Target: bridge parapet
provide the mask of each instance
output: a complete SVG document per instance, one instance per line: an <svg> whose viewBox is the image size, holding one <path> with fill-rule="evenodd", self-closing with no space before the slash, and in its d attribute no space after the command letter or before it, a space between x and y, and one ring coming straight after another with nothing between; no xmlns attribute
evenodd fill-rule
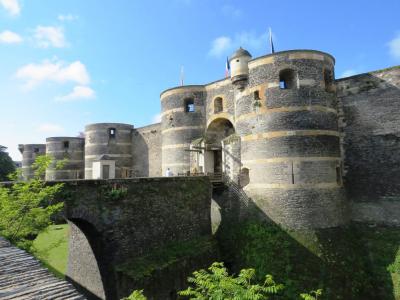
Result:
<svg viewBox="0 0 400 300"><path fill-rule="evenodd" d="M63 198L65 205L65 216L71 226L69 245L69 262L67 275L70 280L87 295L103 299L115 299L121 296L121 291L117 291L118 283L118 277L116 267L174 242L183 242L211 236L210 206L211 202L211 183L207 177L193 177L143 178L104 180L72 180L64 181Z"/></svg>

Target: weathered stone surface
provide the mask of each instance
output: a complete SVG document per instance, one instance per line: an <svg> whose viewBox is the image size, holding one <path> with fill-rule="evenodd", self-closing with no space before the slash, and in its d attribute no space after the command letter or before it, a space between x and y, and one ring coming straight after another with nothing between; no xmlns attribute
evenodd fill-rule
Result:
<svg viewBox="0 0 400 300"><path fill-rule="evenodd" d="M353 210L353 219L364 222L393 225L400 225L400 220L394 215L400 215L400 135L400 120L398 112L400 111L400 67L395 67L390 69L363 74L342 79L338 81L338 95L342 111L341 119L342 137L342 146L344 150L344 163L345 167L344 182L350 200L355 202Z"/></svg>
<svg viewBox="0 0 400 300"><path fill-rule="evenodd" d="M139 128L134 129L133 134L132 141L133 151L132 149L133 172L133 177L158 177L162 175L161 172L161 125L162 124L159 123Z"/></svg>
<svg viewBox="0 0 400 300"><path fill-rule="evenodd" d="M72 226L69 247L69 263L67 276L85 295L94 295L102 299L118 299L127 294L132 290L143 288L132 282L131 287L124 279L123 290L117 290L118 282L121 278L122 274L117 275L117 266L138 258L172 243L211 237L211 222L210 217L211 195L211 185L206 177L187 178L183 177L170 177L168 178L143 178L119 180L87 180L66 182L63 198L65 202L65 217ZM181 277L188 276L195 269L184 269L182 274L176 275ZM153 285L152 290L156 290L157 281L149 281ZM171 291L176 287L170 286ZM158 280L162 280L159 274ZM193 266L197 264L192 261Z"/></svg>
<svg viewBox="0 0 400 300"><path fill-rule="evenodd" d="M78 179L84 179L84 151L85 139L77 137L52 137L46 139L46 154L52 158L52 163L46 171L46 180ZM63 166L61 168L57 165L59 162L63 162Z"/></svg>

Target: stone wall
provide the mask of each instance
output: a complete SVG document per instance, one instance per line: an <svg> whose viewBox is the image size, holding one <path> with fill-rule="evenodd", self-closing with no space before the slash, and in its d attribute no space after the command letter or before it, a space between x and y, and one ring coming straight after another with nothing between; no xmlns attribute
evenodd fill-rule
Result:
<svg viewBox="0 0 400 300"><path fill-rule="evenodd" d="M349 198L353 203L353 219L362 222L382 223L390 225L400 225L400 122L399 114L400 108L400 67L394 67L389 69L363 74L337 80L338 95L341 107L341 119L340 117L342 145L344 149L344 184Z"/></svg>
<svg viewBox="0 0 400 300"><path fill-rule="evenodd" d="M161 171L161 124L157 123L143 127L134 129L133 134L133 177L157 177L162 176Z"/></svg>
<svg viewBox="0 0 400 300"><path fill-rule="evenodd" d="M145 178L110 180L95 180L73 181L66 182L62 197L65 202L65 215L68 221L73 224L70 238L68 276L70 280L86 294L95 294L102 298L103 287L106 299L119 299L128 294L133 290L143 288L133 281L122 279L126 276L142 272L135 268L129 269L130 264L167 245L207 238L211 238L211 223L210 216L211 194L211 185L206 177L185 178L181 177L171 177L167 178ZM156 291L163 277L163 271L161 266L157 271L157 280L148 280L147 288ZM180 278L186 278L194 269L184 269L182 274L176 274ZM124 282L122 291L116 289L120 280ZM182 286L170 286L166 294L175 288L182 288ZM194 268L200 267L191 261ZM204 260L200 265L204 268ZM157 264L163 265L164 261ZM151 272L147 276L153 276Z"/></svg>

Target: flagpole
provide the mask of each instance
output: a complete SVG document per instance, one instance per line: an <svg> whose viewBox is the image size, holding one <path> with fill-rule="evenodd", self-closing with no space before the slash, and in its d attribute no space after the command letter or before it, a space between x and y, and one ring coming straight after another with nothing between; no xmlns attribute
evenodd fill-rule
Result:
<svg viewBox="0 0 400 300"><path fill-rule="evenodd" d="M271 27L269 27L269 39L271 50L271 54L275 53L273 41L272 32Z"/></svg>
<svg viewBox="0 0 400 300"><path fill-rule="evenodd" d="M228 57L226 58L225 73L225 78L228 78L229 76L230 65L229 62Z"/></svg>
<svg viewBox="0 0 400 300"><path fill-rule="evenodd" d="M184 84L184 66L181 66L180 79L180 85L183 86Z"/></svg>

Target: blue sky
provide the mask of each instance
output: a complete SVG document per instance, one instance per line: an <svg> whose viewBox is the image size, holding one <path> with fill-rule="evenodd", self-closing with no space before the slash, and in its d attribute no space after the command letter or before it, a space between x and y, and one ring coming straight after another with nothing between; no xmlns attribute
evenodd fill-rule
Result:
<svg viewBox="0 0 400 300"><path fill-rule="evenodd" d="M159 94L165 89L178 85L181 66L185 69L185 84L202 84L223 78L226 57L241 45L250 51L254 57L268 53L267 28L272 27L276 50L303 49L314 49L328 52L336 57L336 77L347 76L400 64L400 1L290 1L170 0L139 1L129 0L0 0L0 145L5 145L14 159L20 159L17 143L44 143L47 136L75 136L84 129L85 124L97 122L124 122L139 127L155 122L160 110Z"/></svg>

